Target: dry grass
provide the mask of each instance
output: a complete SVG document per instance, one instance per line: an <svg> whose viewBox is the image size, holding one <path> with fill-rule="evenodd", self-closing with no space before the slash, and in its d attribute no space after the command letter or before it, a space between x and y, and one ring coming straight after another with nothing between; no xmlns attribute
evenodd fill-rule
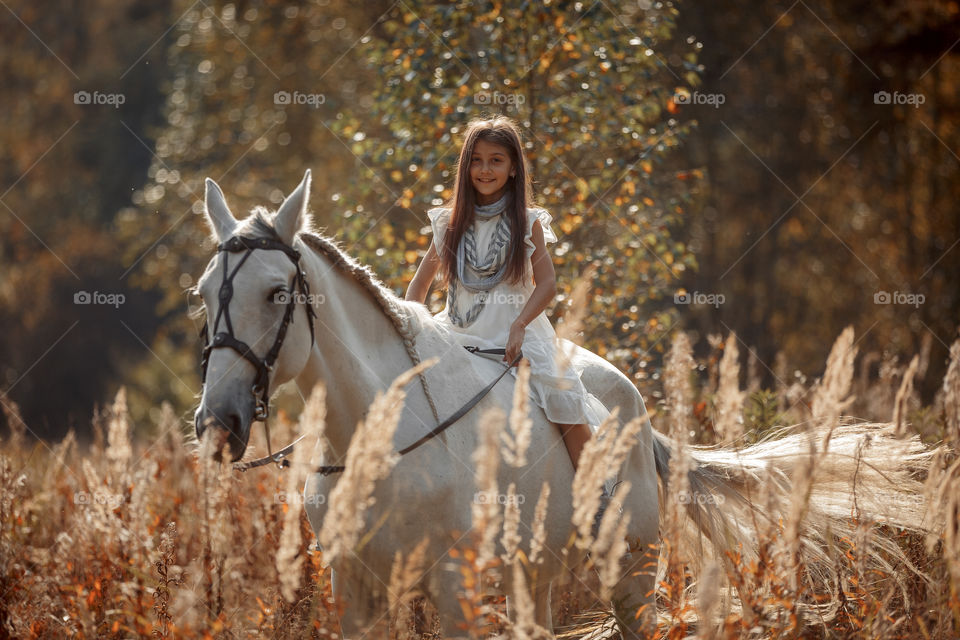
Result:
<svg viewBox="0 0 960 640"><path fill-rule="evenodd" d="M663 503L657 638L954 638L960 636L960 393L960 342L955 343L941 392L931 407L921 407L913 385L926 371L923 357L904 366L889 361L877 379L854 379L855 350L851 330L837 340L821 381L794 380L770 395L771 421L743 420L759 393L739 389L735 341L731 338L701 387L685 336L676 341L665 371L666 399L658 427L679 441ZM302 472L264 467L241 474L200 463L169 406L162 407L160 423L133 429L122 390L111 407L94 417L94 442L81 448L72 434L56 445L31 441L12 401L2 398L10 430L0 449L0 637L161 638L328 638L336 636L338 603L333 599L322 553L311 549L313 538L301 506ZM752 499L765 513L786 515L755 523L755 544L713 559L702 558L673 494L692 491L683 470L691 437L756 442L783 424L838 425L831 438L844 438L844 423L836 418L853 406L861 416L869 397L885 412L886 431L905 439L922 429L926 443L942 444L914 479L928 535L879 524L868 515L866 495L849 512L845 536L823 536L823 547L815 555L802 540L803 520L820 497L810 479L830 469L825 440L809 438L809 454L788 475L796 480L785 493L776 491L785 476L770 468L751 471L767 481ZM530 545L521 540L514 502L478 504L473 517L477 535L451 555L464 566L463 603L475 636L544 637L532 619L531 586L543 555L545 513L562 488L542 486ZM574 488L577 515L569 552L591 548L591 557L554 595L556 622L569 626L607 590L623 549L623 523L608 514L595 541L590 537L591 509L604 478L622 462L628 438L605 425L586 451ZM530 426L521 416L492 412L483 417L475 481L478 490L511 494L515 488L496 486L501 453L506 464L523 465ZM410 590L431 560L421 547L396 556L389 597L394 623L386 633L396 637L437 637L430 611ZM323 428L322 395L316 395L298 426L281 416L275 422L274 441ZM504 620L502 602L485 596L483 584L490 571L511 577L517 623ZM362 498L394 462L388 451L366 451L378 464L351 482ZM385 394L365 427L388 428L402 396ZM694 408L699 402L717 408L715 419L723 425L695 423ZM326 532L334 549L350 548L356 531ZM259 452L266 448L258 430L250 443ZM862 476L886 470L859 468ZM344 512L344 521L355 522L357 514ZM296 462L307 465L308 447ZM524 398L514 404L524 414Z"/></svg>

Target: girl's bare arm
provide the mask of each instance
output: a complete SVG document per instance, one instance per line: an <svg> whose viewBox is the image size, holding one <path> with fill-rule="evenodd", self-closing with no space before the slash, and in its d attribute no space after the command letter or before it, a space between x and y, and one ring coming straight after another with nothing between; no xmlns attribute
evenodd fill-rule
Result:
<svg viewBox="0 0 960 640"><path fill-rule="evenodd" d="M536 247L531 257L535 287L520 313L511 326L506 348L505 361L510 363L520 350L526 326L543 311L547 308L556 295L556 284L554 267L551 259L546 250L543 231L539 221L535 221L532 228L531 240Z"/></svg>
<svg viewBox="0 0 960 640"><path fill-rule="evenodd" d="M405 296L406 300L424 303L434 279L440 267L440 259L433 242L431 242L426 254L419 265L417 270L407 289Z"/></svg>

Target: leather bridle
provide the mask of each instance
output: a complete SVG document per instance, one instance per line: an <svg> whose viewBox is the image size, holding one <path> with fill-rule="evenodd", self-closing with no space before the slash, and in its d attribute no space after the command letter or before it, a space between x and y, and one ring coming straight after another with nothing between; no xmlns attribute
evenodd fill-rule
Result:
<svg viewBox="0 0 960 640"><path fill-rule="evenodd" d="M298 302L303 299L308 321L312 345L314 341L314 321L316 314L309 299L309 288L300 264L300 252L278 239L235 236L218 245L217 251L223 254L223 278L218 291L219 308L213 323L213 340L209 341L208 322L204 323L202 330L204 345L201 362L202 381L205 386L210 352L217 348L231 348L254 366L256 372L251 391L255 404L254 418L264 422L269 414L269 376L277 359ZM287 295L289 297L280 326L272 346L264 358L259 358L250 346L235 337L228 306L233 296L233 278L253 252L258 249L282 251L291 260L296 270ZM236 266L230 272L228 264L229 254L244 252ZM221 318L225 321L226 331L217 332Z"/></svg>

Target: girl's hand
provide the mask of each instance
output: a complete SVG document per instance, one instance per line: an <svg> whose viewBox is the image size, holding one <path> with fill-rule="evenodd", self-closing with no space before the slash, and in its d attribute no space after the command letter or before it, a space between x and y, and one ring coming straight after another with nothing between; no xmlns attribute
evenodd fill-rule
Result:
<svg viewBox="0 0 960 640"><path fill-rule="evenodd" d="M523 341L525 334L525 326L514 322L511 326L505 350L504 362L509 364L520 354Z"/></svg>

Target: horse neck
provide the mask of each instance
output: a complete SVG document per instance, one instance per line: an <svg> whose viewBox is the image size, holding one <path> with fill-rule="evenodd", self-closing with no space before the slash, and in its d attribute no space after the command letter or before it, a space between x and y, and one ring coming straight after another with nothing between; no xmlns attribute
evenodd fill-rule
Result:
<svg viewBox="0 0 960 640"><path fill-rule="evenodd" d="M311 293L324 295L322 304L316 304L315 340L310 359L295 381L304 395L308 395L319 381L326 386L326 437L332 450L333 460L340 460L346 453L350 439L359 421L364 418L378 391L385 390L396 377L413 365L393 324L369 292L351 276L346 274L329 259L302 244L303 268Z"/></svg>

